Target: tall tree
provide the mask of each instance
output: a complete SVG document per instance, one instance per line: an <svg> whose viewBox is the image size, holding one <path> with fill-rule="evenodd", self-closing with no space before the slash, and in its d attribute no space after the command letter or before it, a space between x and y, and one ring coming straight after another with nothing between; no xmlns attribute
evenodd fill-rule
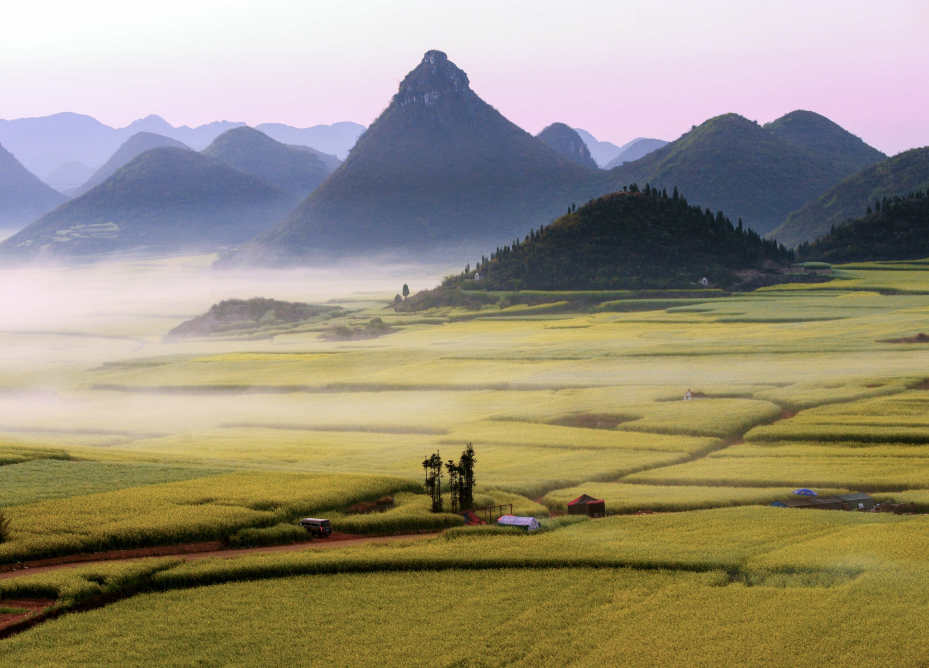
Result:
<svg viewBox="0 0 929 668"><path fill-rule="evenodd" d="M442 491L442 483L441 483L443 464L440 454L437 451L425 459L422 464L425 471L425 488L432 500L432 512L442 512L443 508Z"/></svg>
<svg viewBox="0 0 929 668"><path fill-rule="evenodd" d="M446 467L449 478L449 485L451 505L451 512L456 513L461 509L466 508L461 503L462 482L461 467L451 459L446 462Z"/></svg>
<svg viewBox="0 0 929 668"><path fill-rule="evenodd" d="M468 442L466 447L461 456L457 468L457 472L459 479L459 505L461 509L470 509L474 506L473 492L476 481L474 473L475 465L477 461L472 443Z"/></svg>

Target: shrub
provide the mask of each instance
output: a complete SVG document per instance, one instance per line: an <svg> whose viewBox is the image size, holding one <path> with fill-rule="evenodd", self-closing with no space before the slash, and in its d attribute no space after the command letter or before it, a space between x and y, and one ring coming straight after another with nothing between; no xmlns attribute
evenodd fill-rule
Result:
<svg viewBox="0 0 929 668"><path fill-rule="evenodd" d="M9 537L10 529L10 521L5 515L1 509L0 511L0 542L4 542Z"/></svg>
<svg viewBox="0 0 929 668"><path fill-rule="evenodd" d="M309 540L309 535L303 527L295 524L285 523L280 523L271 527L242 529L228 537L227 541L230 546L239 547L249 547L295 543Z"/></svg>

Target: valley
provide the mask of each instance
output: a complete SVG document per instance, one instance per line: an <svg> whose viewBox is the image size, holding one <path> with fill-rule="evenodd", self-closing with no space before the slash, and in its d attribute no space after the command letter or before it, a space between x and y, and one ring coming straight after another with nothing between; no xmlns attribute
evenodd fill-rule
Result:
<svg viewBox="0 0 929 668"><path fill-rule="evenodd" d="M630 605L624 647L656 618L644 599L615 608L615 601L639 591L665 592L689 602L674 626L706 633L701 605L762 606L766 615L793 617L797 633L820 605L873 606L890 591L907 591L895 613L919 620L923 516L766 508L801 486L826 494L853 489L929 511L929 396L925 386L926 346L888 343L924 330L929 297L923 287L928 266L915 262L905 268L877 263L834 268L828 282L777 286L725 296L678 295L679 303L642 298L641 308L611 311L590 303L548 313L524 305L396 311L371 278L366 296L326 289L334 320L352 327L378 316L394 330L379 339L338 341L325 338L327 323L260 327L245 337L214 335L178 340L161 338L183 319L169 300L144 303L147 314L62 323L60 363L6 363L2 383L1 503L12 533L0 548L3 563L209 540L230 547L306 541L296 517L322 513L342 534L381 535L444 531L443 535L408 541L258 554L230 552L189 562L171 556L84 565L0 580L3 600L50 600L59 612L130 598L81 615L64 614L4 641L6 655L31 663L64 651L74 636L117 624L121 641L73 649L72 660L107 662L125 654L130 664L170 655L157 618L209 614L198 623L214 640L184 649L193 656L234 651L232 611L264 601L259 619L273 619L290 592L351 587L357 599L314 601L335 639L360 622L337 622L343 608L384 596L394 641L382 645L386 664L433 660L408 649L403 609L417 583L467 588L465 628L526 616L538 630L543 618L513 600L488 597L527 577L558 587L560 608L591 604L609 614L584 626L594 632ZM419 464L428 453L456 454L469 441L477 452L477 504L513 504L514 512L545 517L542 533L526 536L464 525L460 515L430 513ZM766 641L739 649L744 657L810 657L747 617L740 624ZM584 492L606 500L606 519L561 518L567 501ZM579 662L592 663L608 647L586 644L586 633L574 626L550 631L560 647L585 646ZM865 653L877 659L901 643L919 647L914 633L902 627L874 638ZM352 515L346 507L387 494L396 506L383 514ZM684 644L641 646L641 663L683 656ZM3 333L7 352L34 342L32 329ZM703 646L708 658L735 651L722 637ZM264 293L319 304L288 282L289 289ZM506 651L493 636L464 652ZM512 661L535 661L533 651L513 649ZM139 633L151 639L131 651L125 644ZM831 638L838 648L852 639L840 632ZM790 614L802 600L809 613Z"/></svg>

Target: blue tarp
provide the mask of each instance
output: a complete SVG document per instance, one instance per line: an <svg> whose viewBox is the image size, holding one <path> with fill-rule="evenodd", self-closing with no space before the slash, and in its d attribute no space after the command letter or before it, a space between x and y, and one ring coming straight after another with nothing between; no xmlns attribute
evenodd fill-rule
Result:
<svg viewBox="0 0 929 668"><path fill-rule="evenodd" d="M784 502L780 501L775 501L770 504L770 505L774 507L781 507L785 508L788 507Z"/></svg>
<svg viewBox="0 0 929 668"><path fill-rule="evenodd" d="M801 488L793 491L793 494L797 495L806 496L817 496L816 492L810 489L806 488Z"/></svg>

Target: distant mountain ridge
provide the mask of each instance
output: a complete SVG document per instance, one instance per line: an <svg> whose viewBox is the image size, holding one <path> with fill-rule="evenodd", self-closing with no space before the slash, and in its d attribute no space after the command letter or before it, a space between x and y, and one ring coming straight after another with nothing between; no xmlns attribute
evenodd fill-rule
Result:
<svg viewBox="0 0 929 668"><path fill-rule="evenodd" d="M95 169L103 165L124 142L137 132L149 132L171 138L195 150L201 150L226 131L246 124L232 121L218 121L195 127L173 126L161 117L153 114L137 120L122 128L108 126L87 115L65 112L42 117L0 120L0 142L35 174L47 175L68 162L78 162ZM322 152L338 156L346 155L364 127L354 123L345 122L306 128L296 128L281 124L263 124L269 136L287 143L308 146ZM288 135L283 141L279 135Z"/></svg>
<svg viewBox="0 0 929 668"><path fill-rule="evenodd" d="M70 196L71 192L85 183L88 179L92 177L94 170L83 163L77 162L69 162L61 165L43 178L43 182L59 192Z"/></svg>
<svg viewBox="0 0 929 668"><path fill-rule="evenodd" d="M45 213L65 201L65 196L49 187L20 163L15 156L0 145L0 227L9 229L21 227L36 217Z"/></svg>
<svg viewBox="0 0 929 668"><path fill-rule="evenodd" d="M273 139L253 128L244 126L229 130L214 140L202 153L242 172L257 177L282 192L292 196L294 206L312 192L332 171L313 150L300 146L289 146Z"/></svg>
<svg viewBox="0 0 929 668"><path fill-rule="evenodd" d="M343 164L282 223L266 233L229 261L247 263L299 262L341 254L393 249L411 254L462 243L477 247L479 243L523 233L540 220L550 220L574 201L587 201L597 186L590 181L595 172L572 163L506 119L471 90L467 75L438 51L428 51L420 64L403 79L389 106L361 137Z"/></svg>
<svg viewBox="0 0 929 668"><path fill-rule="evenodd" d="M692 203L726 212L763 234L778 226L791 212L856 171L859 165L870 165L873 155L868 152L853 159L835 160L842 150L837 144L852 136L839 128L838 132L830 127L826 136L812 149L782 137L775 120L775 130L763 127L739 115L730 113L711 118L676 140L636 161L619 166L610 171L615 186L625 183L648 183L666 188L677 187Z"/></svg>
<svg viewBox="0 0 929 668"><path fill-rule="evenodd" d="M242 173L218 161L191 150L172 147L161 147L144 152L87 193L59 207L0 244L0 255L15 260L52 257L99 257L108 253L139 250L160 253L182 251L214 251L226 245L239 243L255 235L286 212L290 201L285 195L256 177Z"/></svg>
<svg viewBox="0 0 929 668"><path fill-rule="evenodd" d="M312 147L327 156L334 156L339 159L338 163L329 165L334 169L343 160L347 157L348 153L366 129L363 125L352 122L339 122L329 125L320 125L304 128L299 128L279 123L261 123L254 128L278 141L286 144ZM326 157L321 156L325 162Z"/></svg>
<svg viewBox="0 0 929 668"><path fill-rule="evenodd" d="M617 155L621 152L622 148L611 142L599 140L589 132L580 128L573 128L585 143L592 157L599 167L603 168Z"/></svg>
<svg viewBox="0 0 929 668"><path fill-rule="evenodd" d="M612 169L628 162L633 162L670 143L663 140L651 138L640 138L635 139L620 147L620 151L605 165L604 169Z"/></svg>
<svg viewBox="0 0 929 668"><path fill-rule="evenodd" d="M563 157L583 167L591 169L597 169L598 165L591 156L590 152L583 140L577 132L564 123L557 122L551 124L542 130L536 137Z"/></svg>
<svg viewBox="0 0 929 668"><path fill-rule="evenodd" d="M189 150L189 147L175 140L152 132L142 131L133 135L123 143L104 165L97 170L86 182L67 194L72 197L78 197L104 182L118 170L146 151L156 148L171 147Z"/></svg>
<svg viewBox="0 0 929 668"><path fill-rule="evenodd" d="M907 151L863 169L813 198L791 213L783 223L771 232L772 237L789 246L812 241L827 234L833 226L839 226L865 215L867 207L882 198L900 196L915 191L929 189L929 146Z"/></svg>

